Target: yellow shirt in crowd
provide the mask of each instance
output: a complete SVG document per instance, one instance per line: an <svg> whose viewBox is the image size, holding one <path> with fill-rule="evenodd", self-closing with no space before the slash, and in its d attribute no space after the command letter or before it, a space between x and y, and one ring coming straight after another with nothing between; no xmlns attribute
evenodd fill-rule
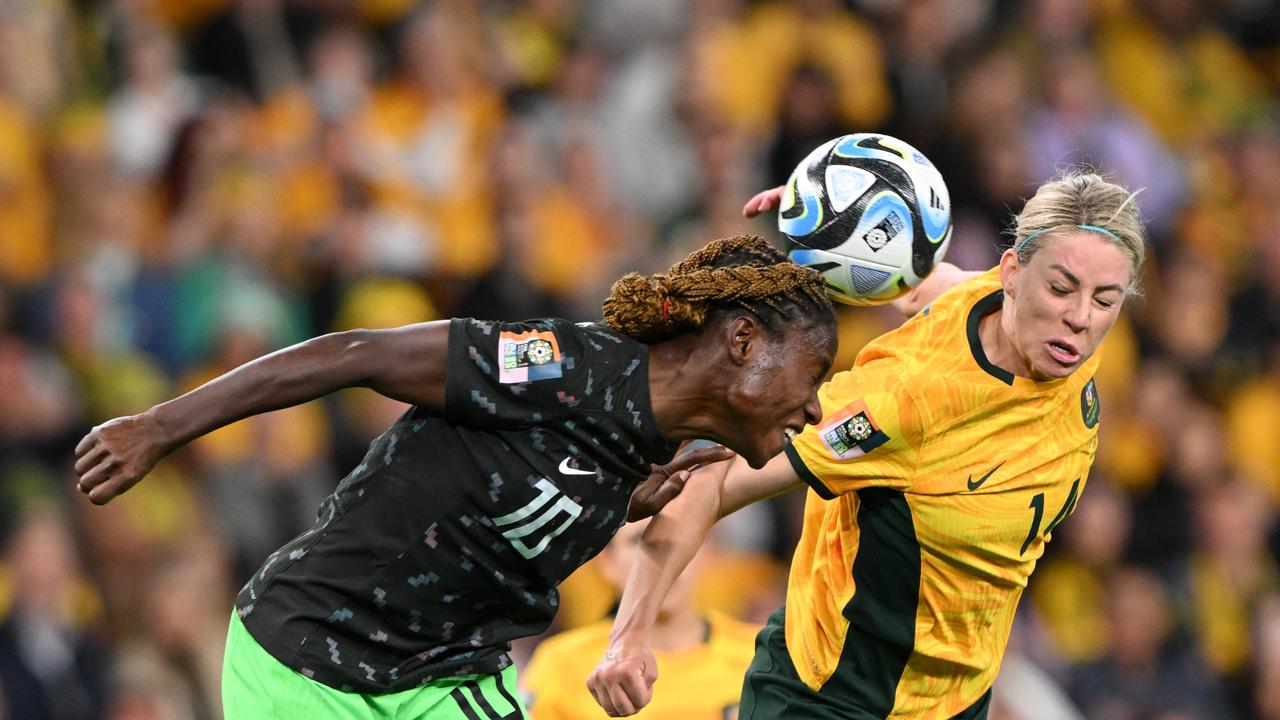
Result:
<svg viewBox="0 0 1280 720"><path fill-rule="evenodd" d="M658 664L660 692L655 692L651 703L633 717L669 720L731 720L735 718L745 672L754 654L754 638L759 628L735 620L724 614L713 612L707 616L706 634L701 643L681 652L654 652ZM521 679L531 720L579 720L608 718L605 712L596 704L586 686L587 678L605 652L612 623L606 620L554 636L539 645Z"/></svg>

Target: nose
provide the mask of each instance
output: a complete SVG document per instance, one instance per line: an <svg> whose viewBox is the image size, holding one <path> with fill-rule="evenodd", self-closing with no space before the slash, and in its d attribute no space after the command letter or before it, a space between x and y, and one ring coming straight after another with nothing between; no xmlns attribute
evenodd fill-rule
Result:
<svg viewBox="0 0 1280 720"><path fill-rule="evenodd" d="M817 392L813 391L810 396L804 407L806 423L810 425L815 425L822 419L822 409Z"/></svg>
<svg viewBox="0 0 1280 720"><path fill-rule="evenodd" d="M1092 308L1090 298L1082 293L1079 300L1070 306L1064 316L1064 321L1071 331L1078 334L1083 332L1088 329L1090 322L1090 316Z"/></svg>

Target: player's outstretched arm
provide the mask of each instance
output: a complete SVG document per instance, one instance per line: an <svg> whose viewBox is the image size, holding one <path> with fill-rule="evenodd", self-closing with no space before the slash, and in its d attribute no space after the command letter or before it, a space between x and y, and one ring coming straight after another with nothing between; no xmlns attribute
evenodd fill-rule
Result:
<svg viewBox="0 0 1280 720"><path fill-rule="evenodd" d="M345 387L364 386L404 402L443 408L449 325L448 320L385 330L355 330L321 336L278 351L245 364L181 396L136 415L116 418L96 427L77 444L75 468L78 488L96 504L105 504L140 481L162 457L190 441L227 424L249 416L306 402Z"/></svg>
<svg viewBox="0 0 1280 720"><path fill-rule="evenodd" d="M801 484L785 455L780 454L759 470L753 470L739 457L695 470L681 493L656 515L642 536L638 555L624 588L605 654L588 679L588 688L599 705L612 717L633 715L650 702L657 675L656 661L650 648L649 639L661 605L675 581L692 559L717 520L750 503L780 494Z"/></svg>
<svg viewBox="0 0 1280 720"><path fill-rule="evenodd" d="M978 271L965 271L950 263L943 262L936 265L920 284L909 293L890 303L907 317L914 315L948 289L982 273Z"/></svg>
<svg viewBox="0 0 1280 720"><path fill-rule="evenodd" d="M606 652L588 679L588 688L596 701L610 717L633 715L649 703L657 676L656 661L649 646L650 633L663 601L676 579L692 559L718 517L721 487L732 460L704 467L693 472L682 492L654 517L642 536L638 552L622 594Z"/></svg>

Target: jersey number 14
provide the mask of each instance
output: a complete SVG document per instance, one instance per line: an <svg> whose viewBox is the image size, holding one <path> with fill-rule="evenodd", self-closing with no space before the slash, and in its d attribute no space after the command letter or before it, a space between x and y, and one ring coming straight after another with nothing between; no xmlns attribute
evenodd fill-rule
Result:
<svg viewBox="0 0 1280 720"><path fill-rule="evenodd" d="M1034 513L1031 528L1021 548L1020 554L1024 554L1031 543L1040 533L1040 528L1043 518L1045 497L1043 492L1036 494L1031 500L1029 507ZM1077 478L1073 483L1066 501L1064 505L1045 529L1044 533L1047 537L1068 516L1074 511L1079 495L1080 478Z"/></svg>

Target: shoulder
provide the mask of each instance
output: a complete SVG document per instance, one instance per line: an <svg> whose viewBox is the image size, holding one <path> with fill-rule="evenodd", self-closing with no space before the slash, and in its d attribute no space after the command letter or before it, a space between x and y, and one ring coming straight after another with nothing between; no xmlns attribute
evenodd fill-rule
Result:
<svg viewBox="0 0 1280 720"><path fill-rule="evenodd" d="M507 333L515 332L520 328L525 328L522 332L554 337L564 351L584 355L589 355L598 360L606 360L618 357L630 358L648 352L646 345L601 323L589 322L578 322L557 318L544 318L508 324Z"/></svg>
<svg viewBox="0 0 1280 720"><path fill-rule="evenodd" d="M450 342L457 344L456 351L475 357L497 355L505 370L514 371L531 368L530 376L538 374L538 366L548 366L544 371L571 371L587 362L626 362L641 355L646 349L645 345L605 326L593 323L580 323L558 318L541 318L517 321L494 321L455 317L450 324Z"/></svg>
<svg viewBox="0 0 1280 720"><path fill-rule="evenodd" d="M921 310L920 315L927 316L959 311L966 314L976 302L1001 289L998 265L997 266L984 271L978 272L963 272L964 279L951 285L940 293L925 307Z"/></svg>
<svg viewBox="0 0 1280 720"><path fill-rule="evenodd" d="M794 443L806 465L812 464L815 471L835 470L835 466L856 460L863 469L875 464L874 460L891 458L894 463L905 458L904 452L912 452L921 446L926 433L915 392L899 361L881 358L834 375L819 394L823 407L823 418L811 433L808 427Z"/></svg>
<svg viewBox="0 0 1280 720"><path fill-rule="evenodd" d="M945 335L964 334L970 313L986 302L1001 290L998 267L979 273L961 273L968 278L944 289L899 327L886 333L870 343L858 357L861 362L865 353L869 359L879 354L891 355L906 352L926 355L931 351L943 351L939 346Z"/></svg>
<svg viewBox="0 0 1280 720"><path fill-rule="evenodd" d="M558 318L538 318L515 321L498 321L461 317L451 319L451 328L456 332L463 332L472 337L495 339L517 337L554 337L568 341L576 341L580 334L578 323Z"/></svg>
<svg viewBox="0 0 1280 720"><path fill-rule="evenodd" d="M894 380L912 393L939 378L939 366L949 366L969 352L971 327L982 314L985 305L999 302L1000 285L997 267L948 288L899 327L873 340L857 356L854 368L865 367L879 375L888 375L884 380Z"/></svg>
<svg viewBox="0 0 1280 720"><path fill-rule="evenodd" d="M646 351L648 346L602 323L588 322L569 323L568 321L563 321L572 327L565 332L572 333L584 343L593 349L602 352L614 351L629 354L633 354Z"/></svg>
<svg viewBox="0 0 1280 720"><path fill-rule="evenodd" d="M972 278L984 274L984 271L966 271L950 263L944 262L938 264L915 288L903 296L892 302L893 306L909 317L919 312L944 292Z"/></svg>
<svg viewBox="0 0 1280 720"><path fill-rule="evenodd" d="M911 358L903 354L899 348L887 344L871 352L863 351L850 369L834 374L828 382L825 389L835 397L850 396L861 396L871 392L910 398L910 379L913 372Z"/></svg>
<svg viewBox="0 0 1280 720"><path fill-rule="evenodd" d="M834 374L824 389L833 400L862 398L875 407L888 401L896 405L914 406L918 401L918 387L931 376L932 358L938 351L929 340L928 327L918 322L915 327L905 326L880 337L870 343L860 351L851 369Z"/></svg>

